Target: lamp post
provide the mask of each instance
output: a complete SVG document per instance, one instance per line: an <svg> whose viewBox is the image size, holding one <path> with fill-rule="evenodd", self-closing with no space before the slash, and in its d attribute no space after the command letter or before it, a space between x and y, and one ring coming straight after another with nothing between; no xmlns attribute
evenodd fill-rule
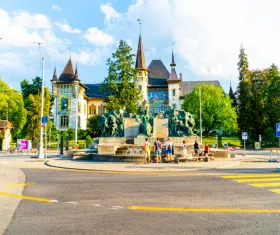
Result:
<svg viewBox="0 0 280 235"><path fill-rule="evenodd" d="M39 147L38 158L44 158L43 147L43 129L42 120L44 108L44 57L42 57L42 78L41 95L41 110L40 127L40 140Z"/></svg>
<svg viewBox="0 0 280 235"><path fill-rule="evenodd" d="M78 114L79 98L79 83L77 82L75 82L74 92L76 100L76 104L75 117L75 146L77 146L78 132Z"/></svg>

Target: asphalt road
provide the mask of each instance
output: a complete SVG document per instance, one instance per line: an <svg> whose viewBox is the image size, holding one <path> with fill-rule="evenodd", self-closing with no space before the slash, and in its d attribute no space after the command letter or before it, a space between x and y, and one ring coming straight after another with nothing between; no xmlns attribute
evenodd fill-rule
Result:
<svg viewBox="0 0 280 235"><path fill-rule="evenodd" d="M25 174L27 183L36 183L24 188L23 195L33 197L50 199L59 201L49 203L23 199L16 210L13 218L5 233L11 235L21 234L25 235L70 234L161 234L224 234L228 235L245 234L263 234L270 235L280 234L280 194L270 191L266 188L250 186L248 182L237 182L232 179L222 178L220 172L209 175L202 175L198 172L188 176L180 173L170 175L166 174L156 175L111 174L38 169L22 169ZM174 211L174 208L195 208L193 212L188 209L184 211ZM273 212L265 213L265 209L279 210L279 212ZM257 209L256 213L245 211L249 209ZM234 171L225 171L221 173L225 175ZM232 208L231 212L225 211Z"/></svg>

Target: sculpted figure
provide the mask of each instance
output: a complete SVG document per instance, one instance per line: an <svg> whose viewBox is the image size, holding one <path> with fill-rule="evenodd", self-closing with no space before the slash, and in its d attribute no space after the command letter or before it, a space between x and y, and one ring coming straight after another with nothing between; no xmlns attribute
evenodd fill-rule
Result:
<svg viewBox="0 0 280 235"><path fill-rule="evenodd" d="M139 134L142 135L148 136L152 136L153 132L153 116L150 114L149 113L148 108L146 108L143 114L136 115L136 120L140 125L139 130Z"/></svg>
<svg viewBox="0 0 280 235"><path fill-rule="evenodd" d="M123 137L124 135L124 110L122 109L118 109L120 110L112 111L111 111L102 115L99 121L101 128L101 136L104 137Z"/></svg>
<svg viewBox="0 0 280 235"><path fill-rule="evenodd" d="M164 116L168 118L169 136L190 136L194 135L193 129L195 124L195 122L193 117L190 113L180 110L182 111L179 111L174 109L170 109L164 113Z"/></svg>

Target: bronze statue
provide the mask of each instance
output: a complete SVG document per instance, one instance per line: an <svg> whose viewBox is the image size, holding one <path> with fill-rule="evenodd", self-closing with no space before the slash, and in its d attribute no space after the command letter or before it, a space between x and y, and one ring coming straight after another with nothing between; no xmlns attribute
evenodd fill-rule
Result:
<svg viewBox="0 0 280 235"><path fill-rule="evenodd" d="M169 132L169 136L175 136L173 137L180 136L193 136L194 134L193 130L195 123L193 116L189 113L182 110L179 111L174 109L168 109L164 114L164 116L168 118L168 124Z"/></svg>
<svg viewBox="0 0 280 235"><path fill-rule="evenodd" d="M102 115L99 121L101 128L101 137L124 137L124 110L122 109L117 110L111 111Z"/></svg>
<svg viewBox="0 0 280 235"><path fill-rule="evenodd" d="M136 115L136 121L140 124L139 129L139 135L150 136L154 135L153 134L153 117L149 112L149 110L147 106L143 114Z"/></svg>

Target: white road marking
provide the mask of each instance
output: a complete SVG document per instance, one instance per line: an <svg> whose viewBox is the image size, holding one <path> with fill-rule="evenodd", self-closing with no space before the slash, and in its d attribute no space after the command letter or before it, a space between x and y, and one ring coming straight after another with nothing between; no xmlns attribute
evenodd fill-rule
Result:
<svg viewBox="0 0 280 235"><path fill-rule="evenodd" d="M63 203L73 204L77 204L77 202L65 202Z"/></svg>
<svg viewBox="0 0 280 235"><path fill-rule="evenodd" d="M121 209L125 207L122 206L112 206L111 209L115 208L116 209Z"/></svg>
<svg viewBox="0 0 280 235"><path fill-rule="evenodd" d="M8 165L8 163L6 162L1 161L2 164Z"/></svg>
<svg viewBox="0 0 280 235"><path fill-rule="evenodd" d="M56 200L51 200L51 202L59 202Z"/></svg>
<svg viewBox="0 0 280 235"><path fill-rule="evenodd" d="M98 204L91 204L94 206L100 207L102 205Z"/></svg>

